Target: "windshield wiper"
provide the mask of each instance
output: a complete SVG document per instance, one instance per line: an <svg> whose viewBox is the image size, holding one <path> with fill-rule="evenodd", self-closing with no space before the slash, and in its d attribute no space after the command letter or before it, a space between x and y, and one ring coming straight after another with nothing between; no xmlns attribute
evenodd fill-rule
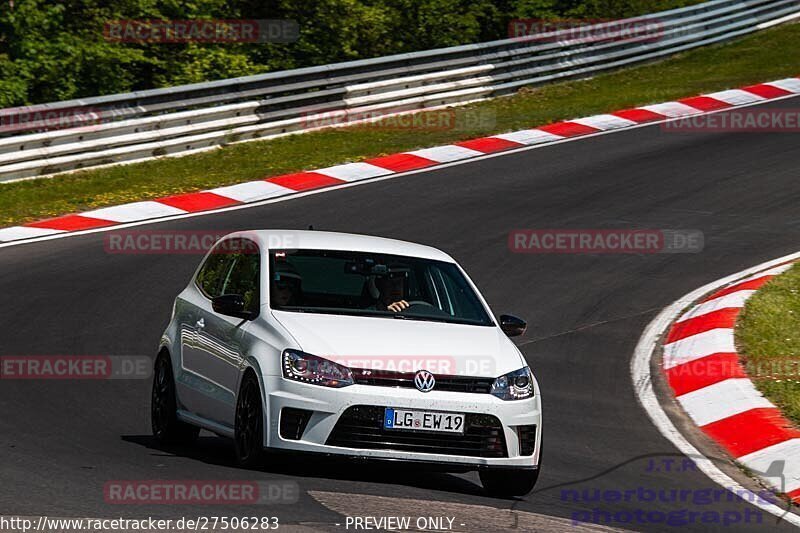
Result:
<svg viewBox="0 0 800 533"><path fill-rule="evenodd" d="M453 321L446 319L435 317L408 315L398 313L392 316L395 318L407 320L422 321L428 321L448 323L454 322Z"/></svg>
<svg viewBox="0 0 800 533"><path fill-rule="evenodd" d="M418 321L428 321L440 323L464 325L479 326L486 326L491 324L485 324L483 323L465 320L452 319L437 317L422 316L416 315L410 315L394 314L395 318Z"/></svg>

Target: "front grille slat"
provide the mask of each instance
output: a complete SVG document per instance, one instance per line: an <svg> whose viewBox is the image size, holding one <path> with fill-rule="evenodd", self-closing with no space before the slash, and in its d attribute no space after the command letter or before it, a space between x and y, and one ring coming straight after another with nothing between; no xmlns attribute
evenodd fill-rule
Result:
<svg viewBox="0 0 800 533"><path fill-rule="evenodd" d="M280 434L282 438L289 440L297 440L301 439L303 434L312 414L312 411L287 407L285 407L281 410L280 421Z"/></svg>
<svg viewBox="0 0 800 533"><path fill-rule="evenodd" d="M466 413L464 434L392 430L383 429L384 406L351 406L342 414L325 444L332 446L374 450L379 449L426 453L445 455L459 455L477 457L508 457L504 432L500 421L493 415Z"/></svg>
<svg viewBox="0 0 800 533"><path fill-rule="evenodd" d="M537 425L526 425L524 426L519 426L517 429L519 440L520 455L527 456L533 455L535 449L536 439L536 433Z"/></svg>
<svg viewBox="0 0 800 533"><path fill-rule="evenodd" d="M336 446L362 449L377 449L407 451L429 453L435 453L443 455L460 455L481 457L484 456L480 452L482 445L461 446L445 445L441 441L437 442L425 441L427 442L413 442L394 440L388 440L377 438L371 439L353 439L337 441ZM493 450L487 450L487 456L491 456L502 457L502 455L496 455Z"/></svg>
<svg viewBox="0 0 800 533"><path fill-rule="evenodd" d="M415 388L413 372L402 372L383 370L354 369L352 369L355 383L363 385L406 388ZM442 375L435 375L436 384L434 390L450 392L474 393L489 394L495 378L489 378L466 376Z"/></svg>
<svg viewBox="0 0 800 533"><path fill-rule="evenodd" d="M368 440L382 437L383 433L376 431L372 433L355 432L349 431L350 439L354 440L358 437L364 440ZM418 434L412 439L406 439L409 440L413 440L422 443L429 442L434 443L440 443L439 434L436 434L432 437L422 436ZM473 437L461 435L464 440L462 444L480 445L484 436L478 437ZM404 440L405 435L402 435L397 431L397 437L395 441Z"/></svg>

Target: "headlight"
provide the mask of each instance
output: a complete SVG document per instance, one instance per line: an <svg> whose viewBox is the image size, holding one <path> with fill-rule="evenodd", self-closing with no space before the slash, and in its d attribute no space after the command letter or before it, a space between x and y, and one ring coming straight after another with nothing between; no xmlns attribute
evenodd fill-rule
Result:
<svg viewBox="0 0 800 533"><path fill-rule="evenodd" d="M352 373L349 368L323 358L295 350L284 350L282 358L283 375L286 379L323 386L338 388L354 384Z"/></svg>
<svg viewBox="0 0 800 533"><path fill-rule="evenodd" d="M504 375L497 378L492 385L491 394L503 400L519 400L529 398L534 395L533 376L528 366Z"/></svg>

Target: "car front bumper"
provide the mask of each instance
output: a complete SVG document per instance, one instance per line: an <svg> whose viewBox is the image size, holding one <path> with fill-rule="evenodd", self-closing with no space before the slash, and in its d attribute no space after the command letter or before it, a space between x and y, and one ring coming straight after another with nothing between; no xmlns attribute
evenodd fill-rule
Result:
<svg viewBox="0 0 800 533"><path fill-rule="evenodd" d="M505 401L490 394L435 391L423 393L415 389L357 384L337 389L293 382L278 376L264 376L265 400L265 447L276 450L320 453L362 458L435 463L460 468L535 468L539 464L542 431L541 408L538 386L534 397L525 400ZM464 436L427 432L401 432L382 429L383 409L391 408L460 413L467 414L467 426ZM307 421L301 431L289 438L281 434L281 418L292 412L285 409L302 410ZM348 436L354 420L360 424L373 425L365 438L366 446L351 444L358 439L341 439L342 435ZM410 443L425 442L425 447Z"/></svg>

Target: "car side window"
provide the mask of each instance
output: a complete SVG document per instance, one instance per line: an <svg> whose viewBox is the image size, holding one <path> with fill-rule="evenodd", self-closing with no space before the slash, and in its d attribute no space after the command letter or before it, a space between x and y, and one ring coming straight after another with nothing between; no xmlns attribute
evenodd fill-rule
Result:
<svg viewBox="0 0 800 533"><path fill-rule="evenodd" d="M218 245L207 258L196 276L196 283L199 289L210 299L222 294L223 283L228 276L233 265L234 256L227 251L227 247Z"/></svg>
<svg viewBox="0 0 800 533"><path fill-rule="evenodd" d="M228 255L233 258L233 264L224 279L220 294L237 294L243 297L246 310L257 313L260 305L260 256L257 245L253 242L246 239L240 239L236 247L231 249Z"/></svg>

